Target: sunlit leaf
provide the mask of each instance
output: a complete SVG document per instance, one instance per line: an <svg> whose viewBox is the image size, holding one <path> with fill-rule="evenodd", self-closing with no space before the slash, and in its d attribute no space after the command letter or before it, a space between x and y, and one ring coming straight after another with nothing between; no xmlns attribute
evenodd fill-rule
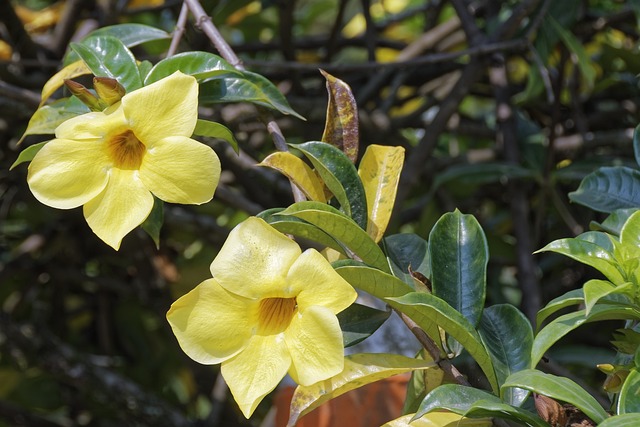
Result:
<svg viewBox="0 0 640 427"><path fill-rule="evenodd" d="M595 399L581 387L570 379L549 374L533 369L513 373L505 382L502 387L503 389L509 387L518 387L564 402L574 405L590 418L597 423L603 422L609 416Z"/></svg>
<svg viewBox="0 0 640 427"><path fill-rule="evenodd" d="M358 156L359 138L359 131L357 105L355 99L349 86L343 81L320 69L320 71L326 80L326 85L329 96L327 110L325 128L321 140L336 147L345 153L345 154L354 164Z"/></svg>
<svg viewBox="0 0 640 427"><path fill-rule="evenodd" d="M613 285L611 282L597 279L588 280L583 286L585 307L585 313L587 316L598 301L607 296L612 294L633 292L634 287L632 283L628 282L618 286Z"/></svg>
<svg viewBox="0 0 640 427"><path fill-rule="evenodd" d="M64 80L71 79L84 75L91 74L91 71L87 65L82 60L78 60L66 66L49 79L44 85L41 94L41 105L55 93L60 88L64 85Z"/></svg>
<svg viewBox="0 0 640 427"><path fill-rule="evenodd" d="M536 320L537 329L539 330L546 319L550 316L562 309L574 305L578 305L584 302L584 298L583 289L574 289L552 300L537 313Z"/></svg>
<svg viewBox="0 0 640 427"><path fill-rule="evenodd" d="M333 377L310 386L298 386L294 393L291 404L289 421L287 426L294 427L300 417L316 408L325 402L349 391L379 380L395 375L419 369L439 369L433 361L416 359L394 354L354 354L345 357L345 366L341 373Z"/></svg>
<svg viewBox="0 0 640 427"><path fill-rule="evenodd" d="M291 153L278 151L271 154L264 159L259 165L269 167L279 171L288 178L300 188L309 200L325 203L327 202L324 189L324 183L317 173L308 166L303 160Z"/></svg>
<svg viewBox="0 0 640 427"><path fill-rule="evenodd" d="M482 342L481 337L467 319L443 300L434 295L422 292L412 292L401 297L385 298L391 306L409 316L419 326L427 332L434 324L443 329L463 346L479 365L487 378L493 390L497 392L499 387L493 365L490 357Z"/></svg>
<svg viewBox="0 0 640 427"><path fill-rule="evenodd" d="M194 130L194 135L209 137L223 140L229 144L237 154L239 151L238 143L232 132L225 126L219 123L206 120L198 119L196 126Z"/></svg>
<svg viewBox="0 0 640 427"><path fill-rule="evenodd" d="M316 226L324 231L340 242L365 263L385 271L390 271L385 257L382 251L374 241L353 220L329 205L317 202L307 201L293 204L278 215L291 215L302 219Z"/></svg>
<svg viewBox="0 0 640 427"><path fill-rule="evenodd" d="M381 240L389 222L394 206L398 183L404 160L404 147L371 145L367 147L358 169L358 174L362 182L366 196L368 217L367 232L377 242Z"/></svg>
<svg viewBox="0 0 640 427"><path fill-rule="evenodd" d="M82 114L89 113L88 107L81 102L75 97L61 99L50 104L41 106L31 117L26 129L19 142L22 142L26 136L40 134L54 134L57 127L62 123L69 119Z"/></svg>
<svg viewBox="0 0 640 427"><path fill-rule="evenodd" d="M315 169L331 192L336 198L347 215L351 217L363 230L367 230L367 200L363 186L356 169L343 152L327 143L316 141L312 141L292 146L301 151L311 162Z"/></svg>
<svg viewBox="0 0 640 427"><path fill-rule="evenodd" d="M599 427L637 427L640 423L640 413L628 413L626 414L616 415L608 418L599 424Z"/></svg>
<svg viewBox="0 0 640 427"><path fill-rule="evenodd" d="M240 76L243 74L221 57L208 52L191 51L189 52L180 53L160 61L155 65L147 75L145 79L145 86L170 75L177 71L194 76L200 82L214 77L221 78L225 76L236 75Z"/></svg>
<svg viewBox="0 0 640 427"><path fill-rule="evenodd" d="M452 412L431 412L413 421L411 421L414 414L409 414L388 422L381 427L469 427L489 427L493 424L491 420L486 418L467 418Z"/></svg>
<svg viewBox="0 0 640 427"><path fill-rule="evenodd" d="M11 165L10 170L23 163L31 161L40 150L48 141L37 143L29 146L20 152L18 157L15 162Z"/></svg>

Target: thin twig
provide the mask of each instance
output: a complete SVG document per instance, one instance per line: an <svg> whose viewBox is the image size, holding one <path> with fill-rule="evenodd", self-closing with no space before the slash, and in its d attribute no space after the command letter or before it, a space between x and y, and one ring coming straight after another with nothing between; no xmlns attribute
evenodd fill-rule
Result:
<svg viewBox="0 0 640 427"><path fill-rule="evenodd" d="M189 9L185 2L183 3L181 9L175 28L171 42L170 46L167 52L166 57L170 57L174 55L177 51L180 42L184 34L187 20L189 12Z"/></svg>

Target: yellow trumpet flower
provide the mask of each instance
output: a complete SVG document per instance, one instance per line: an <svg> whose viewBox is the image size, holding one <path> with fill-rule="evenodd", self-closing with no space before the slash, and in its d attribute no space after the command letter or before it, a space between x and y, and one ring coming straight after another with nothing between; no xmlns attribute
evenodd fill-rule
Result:
<svg viewBox="0 0 640 427"><path fill-rule="evenodd" d="M210 267L214 278L204 281L174 303L166 315L182 349L189 357L202 364L221 364L221 372L242 412L248 419L260 402L288 372L298 384L310 385L338 374L344 367L344 351L342 334L336 315L354 302L357 295L355 291L315 249L309 249L302 253L298 245L260 219L251 217L234 228Z"/></svg>
<svg viewBox="0 0 640 427"><path fill-rule="evenodd" d="M103 111L90 112L65 121L55 131L56 138L45 144L30 163L27 180L33 194L42 204L61 209L69 209L81 206L88 224L97 236L115 249L119 249L123 237L147 218L154 204L154 195L165 202L187 204L201 204L211 200L220 177L220 162L214 151L209 147L191 138L197 122L198 85L194 77L178 72L152 84L124 95L121 100Z"/></svg>

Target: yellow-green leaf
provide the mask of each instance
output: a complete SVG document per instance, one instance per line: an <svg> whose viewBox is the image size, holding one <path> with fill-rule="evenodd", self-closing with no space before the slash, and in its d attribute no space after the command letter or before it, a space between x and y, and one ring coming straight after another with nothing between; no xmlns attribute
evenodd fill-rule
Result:
<svg viewBox="0 0 640 427"><path fill-rule="evenodd" d="M326 84L329 96L327 111L325 128L322 137L322 141L330 144L338 148L345 153L352 163L355 163L358 154L359 138L358 116L356 102L351 90L347 84L322 70L320 70L326 80Z"/></svg>
<svg viewBox="0 0 640 427"><path fill-rule="evenodd" d="M412 417L416 414L408 414L384 424L382 427L488 427L492 425L491 419L485 418L467 418L452 412L431 412L411 422Z"/></svg>
<svg viewBox="0 0 640 427"><path fill-rule="evenodd" d="M378 243L383 236L390 219L395 201L398 183L404 160L404 147L371 145L367 149L360 163L358 173L365 189L368 214L367 233Z"/></svg>
<svg viewBox="0 0 640 427"><path fill-rule="evenodd" d="M41 105L59 89L64 83L64 79L71 79L83 75L91 74L90 70L81 59L66 66L53 76L44 84L41 95Z"/></svg>
<svg viewBox="0 0 640 427"><path fill-rule="evenodd" d="M262 166L267 166L279 171L288 178L300 188L309 200L326 203L325 188L324 183L317 173L301 159L289 152L275 152L264 159L259 165Z"/></svg>
<svg viewBox="0 0 640 427"><path fill-rule="evenodd" d="M365 385L394 375L421 369L439 369L433 360L420 360L394 354L354 354L345 357L344 369L340 374L328 379L309 386L297 386L292 399L288 427L294 427L299 418L329 400L347 392Z"/></svg>

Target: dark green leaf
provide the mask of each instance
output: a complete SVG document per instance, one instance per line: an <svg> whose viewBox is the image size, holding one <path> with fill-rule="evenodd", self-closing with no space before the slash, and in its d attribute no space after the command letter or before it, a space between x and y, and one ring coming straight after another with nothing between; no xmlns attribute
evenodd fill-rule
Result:
<svg viewBox="0 0 640 427"><path fill-rule="evenodd" d="M474 327L478 324L484 305L486 289L486 271L488 260L488 248L486 238L482 229L476 219L471 215L464 215L457 210L452 213L447 213L440 218L430 233L428 246L430 259L431 279L434 295L442 299L462 314Z"/></svg>
<svg viewBox="0 0 640 427"><path fill-rule="evenodd" d="M372 334L387 320L391 313L391 310L385 311L379 310L359 304L353 304L337 315L343 335L344 345L346 347L354 345L362 341L367 338Z"/></svg>
<svg viewBox="0 0 640 427"><path fill-rule="evenodd" d="M572 404L581 410L590 418L598 424L608 417L608 415L597 401L581 387L570 379L549 374L534 369L530 369L513 373L503 384L502 389L509 387L518 387L564 402Z"/></svg>
<svg viewBox="0 0 640 427"><path fill-rule="evenodd" d="M363 230L367 230L367 210L365 190L359 177L356 168L342 151L326 143L317 141L311 141L291 146L301 151L311 162L329 189L337 199L343 209Z"/></svg>
<svg viewBox="0 0 640 427"><path fill-rule="evenodd" d="M622 167L603 167L585 177L576 191L569 194L569 198L574 202L581 204L597 211L609 213L619 209L634 208L640 207L640 171L620 166Z"/></svg>
<svg viewBox="0 0 640 427"><path fill-rule="evenodd" d="M608 233L614 236L619 236L621 230L624 224L631 215L639 209L636 208L631 208L627 209L620 209L613 212L600 224L593 221L589 224L591 229Z"/></svg>
<svg viewBox="0 0 640 427"><path fill-rule="evenodd" d="M95 76L102 77L108 77L116 79L128 92L138 89L143 86L136 60L132 53L119 39L109 36L101 36L99 37L91 37L80 43L71 43L71 47L86 64Z"/></svg>
<svg viewBox="0 0 640 427"><path fill-rule="evenodd" d="M445 409L460 414L466 413L476 401L481 400L492 401L499 404L501 401L498 397L483 390L467 386L456 384L444 384L428 393L416 413L414 418L418 418L429 412L440 409Z"/></svg>
<svg viewBox="0 0 640 427"><path fill-rule="evenodd" d="M623 384L618 397L617 410L617 414L640 413L640 372L636 369L632 369Z"/></svg>
<svg viewBox="0 0 640 427"><path fill-rule="evenodd" d="M533 340L533 333L530 323L518 309L508 304L502 304L489 307L483 311L479 327L479 332L488 351L493 360L493 364L499 384L503 383L506 378L513 373L521 370L530 368L531 362L531 351ZM513 388L506 391L502 399L515 406L520 406L528 396L528 392L521 389Z"/></svg>
<svg viewBox="0 0 640 427"><path fill-rule="evenodd" d="M419 272L427 277L431 277L428 254L428 245L426 241L415 234L407 234L403 233L390 236L384 238L383 242L386 253L390 263L393 274L404 281L411 286L413 286L413 279L409 271Z"/></svg>
<svg viewBox="0 0 640 427"><path fill-rule="evenodd" d="M145 82L145 86L168 76L177 71L193 76L200 82L213 78L221 78L233 75L243 75L238 70L222 58L211 53L205 52L192 51L175 55L160 61L153 67L146 77Z"/></svg>
<svg viewBox="0 0 640 427"><path fill-rule="evenodd" d="M233 134L227 127L219 123L206 120L198 119L194 133L194 135L209 137L223 140L230 144L237 154L239 151L238 143Z"/></svg>
<svg viewBox="0 0 640 427"><path fill-rule="evenodd" d="M475 402L464 415L468 417L476 418L487 417L492 417L510 420L522 425L533 427L548 427L550 426L537 415L523 409L518 408L505 403L483 399Z"/></svg>
<svg viewBox="0 0 640 427"><path fill-rule="evenodd" d="M146 233L151 237L155 244L158 249L160 246L160 234L161 228L163 224L164 218L164 202L159 199L154 197L154 204L152 209L149 215L142 224L141 226Z"/></svg>

